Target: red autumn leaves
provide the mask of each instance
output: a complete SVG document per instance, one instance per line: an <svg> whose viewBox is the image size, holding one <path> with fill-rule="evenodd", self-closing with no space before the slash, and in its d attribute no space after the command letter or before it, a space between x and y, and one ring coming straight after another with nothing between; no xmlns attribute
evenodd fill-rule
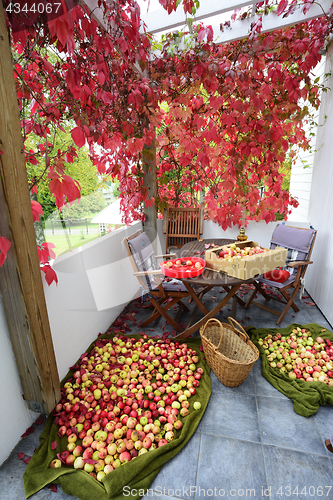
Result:
<svg viewBox="0 0 333 500"><path fill-rule="evenodd" d="M310 84L309 74L320 58L319 52L330 29L329 19L323 18L248 40L217 46L212 43L213 30L210 26L195 26L190 49L181 53L170 36L163 42L160 57L150 62L150 73L146 72L151 42L140 30L140 18L136 3L131 0L111 4L101 3L109 18L110 32L105 32L83 7L74 4L66 16L48 18L47 24L27 25L23 36L18 39L13 30L13 46L22 57L16 60L15 73L20 110L28 113L23 127L27 138L32 131L38 136L42 145L38 152L25 148L27 163L36 164L38 155L43 153L50 190L59 209L65 201L72 202L80 197L80 185L66 173L65 163L73 157L73 145L54 152L52 148L54 130L72 121L71 138L77 147L87 147L99 173L109 175L120 182L122 206L126 221L144 218L141 206L154 203L161 212L166 205L192 204L200 191L204 192L208 217L226 228L241 221L242 209L246 208L248 219L272 221L276 212L285 213L298 203L281 189L283 178L281 169L292 146L309 148L302 121L307 114L299 99L307 99L318 108L318 84ZM143 182L144 166L141 153L156 139L158 170L158 191L156 199L151 199ZM51 43L65 55L53 61L44 49ZM176 0L160 0L161 5L170 13L176 8ZM288 1L280 0L277 14L289 14ZM191 0L182 0L184 12L192 12L195 3ZM33 216L36 221L42 213L40 205L33 201ZM0 259L4 259L8 250L2 244ZM9 25L15 28L15 16L9 16ZM260 197L260 186L265 186L264 197ZM44 273L51 279L49 268ZM140 67L140 75L133 67Z"/></svg>
<svg viewBox="0 0 333 500"><path fill-rule="evenodd" d="M3 264L7 256L7 254L11 246L11 242L6 238L4 237L0 237L0 266Z"/></svg>

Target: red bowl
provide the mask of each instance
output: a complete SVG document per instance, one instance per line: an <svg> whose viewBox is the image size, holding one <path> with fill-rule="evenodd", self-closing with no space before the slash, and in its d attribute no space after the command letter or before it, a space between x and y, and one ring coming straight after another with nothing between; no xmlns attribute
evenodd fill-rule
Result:
<svg viewBox="0 0 333 500"><path fill-rule="evenodd" d="M164 275L169 277L176 278L189 278L196 277L202 274L205 267L205 260L201 258L197 257L185 257L187 258L172 259L160 263L161 270ZM180 262L178 261L183 262L192 261L192 266L187 265L175 266L176 262ZM199 269L196 268L195 265L199 261L202 267ZM173 267L163 267L167 263L172 263Z"/></svg>

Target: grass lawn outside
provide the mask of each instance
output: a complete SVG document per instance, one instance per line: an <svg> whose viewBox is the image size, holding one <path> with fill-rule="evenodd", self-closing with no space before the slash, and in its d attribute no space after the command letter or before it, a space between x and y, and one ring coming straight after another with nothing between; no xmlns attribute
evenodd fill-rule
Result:
<svg viewBox="0 0 333 500"><path fill-rule="evenodd" d="M84 221L78 223L67 225L64 230L60 222L53 223L53 229L50 222L43 223L44 233L45 239L46 241L55 245L54 251L57 257L83 245L100 237L105 233L100 233L99 228L99 224L91 224L89 220L87 225ZM113 230L117 228L117 225L111 224L109 229ZM87 232L87 227L88 229L88 235Z"/></svg>
<svg viewBox="0 0 333 500"><path fill-rule="evenodd" d="M101 236L99 233L96 232L91 234L71 234L71 235L63 233L63 234L49 234L45 235L46 242L52 242L55 246L54 251L57 257L63 254L81 246Z"/></svg>
<svg viewBox="0 0 333 500"><path fill-rule="evenodd" d="M99 228L99 224L98 223L94 223L92 224L88 218L87 223L83 221L76 223L70 222L69 226L66 220L65 222L65 226L68 231L71 230L82 230L86 231L88 227L88 235L92 230L96 232ZM63 229L62 226L61 222L55 222L54 220L52 224L51 221L45 221L47 222L43 222L43 229L52 232L52 226L54 230L54 231Z"/></svg>
<svg viewBox="0 0 333 500"><path fill-rule="evenodd" d="M61 222L53 222L53 224L49 221L43 223L45 240L55 245L54 251L57 257L83 245L101 236L99 229L99 224L91 224L89 218L87 222L83 221L76 223L65 223L65 228L63 228ZM86 233L88 228L88 234Z"/></svg>

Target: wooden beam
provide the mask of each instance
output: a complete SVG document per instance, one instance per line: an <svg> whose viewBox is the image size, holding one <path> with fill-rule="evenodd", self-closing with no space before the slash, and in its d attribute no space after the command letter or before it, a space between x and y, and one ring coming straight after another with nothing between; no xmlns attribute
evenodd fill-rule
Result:
<svg viewBox="0 0 333 500"><path fill-rule="evenodd" d="M320 0L312 5L305 15L304 15L299 7L293 14L292 14L284 18L283 16L278 16L276 12L270 12L266 15L262 16L262 28L261 32L265 33L301 23L324 16L329 10L331 8L332 0ZM231 22L230 28L225 28L222 33L219 26L213 26L214 34L213 39L218 44L231 42L245 38L249 35L252 23L255 23L259 18L259 16L255 16L245 19Z"/></svg>
<svg viewBox="0 0 333 500"><path fill-rule="evenodd" d="M260 16L252 16L243 20L233 21L230 24L230 29L225 27L223 33L220 29L220 19L218 18L212 21L210 18L250 5L254 5L259 2L251 0L225 0L222 5L219 0L206 0L199 8L194 18L196 22L201 20L204 24L208 18L210 24L213 24L214 36L214 41L219 44L226 43L246 38L250 32L251 24L257 21ZM262 16L262 33L264 33L311 20L322 16L330 10L332 4L332 0L317 0L304 15L300 7L294 13L286 17L280 16L274 11ZM175 30L186 26L186 16L180 5L176 12L166 15L166 11L161 8L146 14L142 13L142 18L146 24L148 33L156 34ZM222 23L226 20L225 17L221 16ZM95 0L89 0L91 3Z"/></svg>
<svg viewBox="0 0 333 500"><path fill-rule="evenodd" d="M98 6L97 0L78 0L79 5L87 7L90 13L92 19L93 19L98 23L100 27L106 31L108 31L108 27L105 21L104 16L104 12L102 8ZM145 77L138 63L132 63L134 64L129 63L133 70L139 74L141 78ZM110 2L105 2L108 3Z"/></svg>
<svg viewBox="0 0 333 500"><path fill-rule="evenodd" d="M185 14L182 5L179 5L176 11L173 12L168 15L165 9L161 7L146 13L144 6L141 9L141 18L147 26L147 31L152 34L174 29L186 25L186 20L189 15ZM195 22L218 15L233 11L238 8L242 8L253 4L254 0L222 0L205 0L200 2L200 7L198 8L194 17ZM86 0L92 3L95 0Z"/></svg>
<svg viewBox="0 0 333 500"><path fill-rule="evenodd" d="M35 237L21 131L20 120L13 70L12 60L2 1L0 0L0 151L0 209L1 213L0 234L8 238L13 243L5 262L0 268L0 289L15 357L25 398L32 410L50 413L60 398L60 386L43 288Z"/></svg>
<svg viewBox="0 0 333 500"><path fill-rule="evenodd" d="M79 0L78 4L82 5L86 5L87 6L92 17L94 19L98 22L99 25L106 29L106 26L103 15L103 9L98 6L98 4L97 0Z"/></svg>
<svg viewBox="0 0 333 500"><path fill-rule="evenodd" d="M156 198L157 191L156 174L156 145L155 142L149 146L144 146L142 153L142 159L145 171L144 175L143 184L147 187L149 196ZM145 207L144 211L146 219L143 225L144 229L151 241L156 254L157 248L156 242L157 232L157 224L156 220L157 216L155 205L149 207ZM81 5L86 5L93 18L96 20L103 29L108 30L103 16L103 10L98 5L96 0L78 0ZM138 63L132 65L133 70L137 72L141 78L148 78L148 73L146 69L143 73Z"/></svg>
<svg viewBox="0 0 333 500"><path fill-rule="evenodd" d="M150 146L145 145L142 154L143 165L144 169L143 185L147 187L149 197L156 199L157 192L156 169L156 145L154 140ZM157 216L155 203L151 206L143 208L146 218L144 224L143 222L144 229L151 241L156 254L157 251L157 244L156 240L157 236Z"/></svg>

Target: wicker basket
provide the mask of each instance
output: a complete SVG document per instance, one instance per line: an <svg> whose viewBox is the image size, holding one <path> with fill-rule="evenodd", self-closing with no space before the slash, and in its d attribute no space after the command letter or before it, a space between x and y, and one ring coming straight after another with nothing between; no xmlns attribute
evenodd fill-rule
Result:
<svg viewBox="0 0 333 500"><path fill-rule="evenodd" d="M255 345L251 342L245 330L232 318L228 318L230 324L222 323L215 318L208 320L200 330L203 348L208 364L220 381L227 387L234 387L238 386L245 380L259 356L259 352Z"/></svg>

